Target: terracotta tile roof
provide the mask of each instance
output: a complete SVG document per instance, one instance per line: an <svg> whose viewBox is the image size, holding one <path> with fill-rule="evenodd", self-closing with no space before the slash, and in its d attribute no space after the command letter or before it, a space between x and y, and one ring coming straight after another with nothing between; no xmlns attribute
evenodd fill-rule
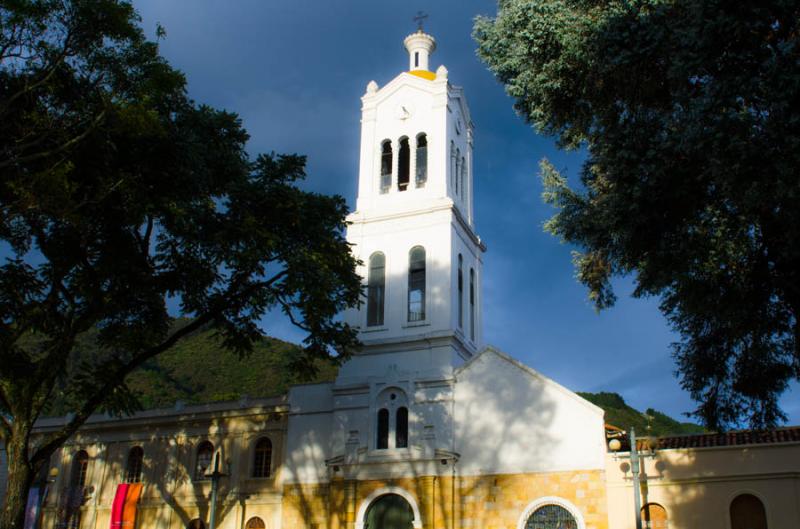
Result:
<svg viewBox="0 0 800 529"><path fill-rule="evenodd" d="M697 448L750 445L800 442L800 427L789 427L765 431L745 430L722 433L715 433L661 437L657 438L657 449ZM637 439L638 447L646 448L647 439Z"/></svg>
<svg viewBox="0 0 800 529"><path fill-rule="evenodd" d="M664 449L679 449L736 446L789 443L800 442L800 425L766 431L744 430L721 433L714 433L658 437L653 439L657 442L657 450ZM630 445L626 432L610 425L606 425L607 439L617 438L621 444L620 451L629 451ZM651 439L647 437L637 437L637 449L642 450L648 450Z"/></svg>

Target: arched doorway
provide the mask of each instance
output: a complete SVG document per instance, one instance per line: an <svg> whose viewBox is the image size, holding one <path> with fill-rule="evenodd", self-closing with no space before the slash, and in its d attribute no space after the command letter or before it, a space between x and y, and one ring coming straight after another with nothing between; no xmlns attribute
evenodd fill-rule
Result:
<svg viewBox="0 0 800 529"><path fill-rule="evenodd" d="M413 529L414 513L410 504L404 498L399 495L390 493L378 497L371 503L366 512L364 518L364 529Z"/></svg>
<svg viewBox="0 0 800 529"><path fill-rule="evenodd" d="M642 518L644 529L668 529L667 520L667 516L666 509L661 505L654 503L647 503L642 509Z"/></svg>
<svg viewBox="0 0 800 529"><path fill-rule="evenodd" d="M731 529L767 529L767 523L766 512L763 504L759 498L751 494L740 494L731 502L730 509Z"/></svg>

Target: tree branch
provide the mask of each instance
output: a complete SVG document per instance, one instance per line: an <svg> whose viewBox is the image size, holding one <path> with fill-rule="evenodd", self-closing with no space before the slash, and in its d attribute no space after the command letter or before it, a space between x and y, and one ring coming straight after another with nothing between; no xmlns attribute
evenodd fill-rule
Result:
<svg viewBox="0 0 800 529"><path fill-rule="evenodd" d="M46 437L44 442L31 458L31 463L45 459L59 446L75 432L103 402L111 391L115 389L125 377L148 360L164 352L189 334L199 329L211 321L232 304L234 300L249 297L258 289L270 287L282 279L289 273L283 269L268 280L256 282L251 284L241 292L228 295L218 301L210 310L187 325L179 329L162 342L137 354L127 363L109 376L103 377L106 381L95 393L88 398L84 404L71 420L59 430ZM290 318L296 325L294 318L290 314ZM279 299L280 304L285 304L283 300Z"/></svg>
<svg viewBox="0 0 800 529"><path fill-rule="evenodd" d="M59 430L48 436L31 458L31 463L46 459L59 446L74 433L103 402L107 397L108 393L118 386L121 380L145 361L165 351L187 335L199 329L206 324L213 320L213 313L207 313L187 325L176 331L161 343L140 353L124 366L107 378L107 382L102 386L89 398L68 423Z"/></svg>
<svg viewBox="0 0 800 529"><path fill-rule="evenodd" d="M44 69L44 76L37 81L30 85L26 82L25 87L9 97L0 107L0 115L4 113L6 108L9 108L14 101L25 94L37 88L45 83L53 76L56 71L58 66L69 56L70 41L73 35L69 30L65 37L63 48L52 63Z"/></svg>
<svg viewBox="0 0 800 529"><path fill-rule="evenodd" d="M81 141L98 126L105 116L105 110L102 110L82 133L59 146L54 149L16 158L9 159L0 163L0 169L14 164L25 163L52 156L68 149Z"/></svg>

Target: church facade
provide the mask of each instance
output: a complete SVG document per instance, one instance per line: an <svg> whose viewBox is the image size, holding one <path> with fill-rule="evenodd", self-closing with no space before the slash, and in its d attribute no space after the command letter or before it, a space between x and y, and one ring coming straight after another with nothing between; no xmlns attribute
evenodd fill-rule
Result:
<svg viewBox="0 0 800 529"><path fill-rule="evenodd" d="M450 83L443 65L431 72L429 62L436 41L420 30L405 39L410 67L381 88L372 80L362 98L360 168L356 209L349 217L348 239L362 264L366 302L343 317L358 330L364 347L342 366L334 382L293 386L285 397L147 411L125 419L94 416L53 460L58 475L42 476L31 526L75 528L138 527L205 529L212 518L223 529L625 529L634 527L631 479L613 454L609 454L602 409L495 348L487 347L482 338L482 254L487 250L474 228L473 125L463 90ZM646 528L691 527L745 528L729 508L734 500L748 494L770 509L769 528L800 527L800 432L779 442L750 446L746 442L716 456L700 452L699 460L711 462L694 474L681 449L666 458L683 473L662 490L656 481L665 471L653 466L644 469L653 476L651 506L645 496ZM745 478L725 466L742 447L772 462L773 455L785 463L753 466ZM682 502L725 481L729 496L710 507L701 501ZM57 428L64 419L44 419L38 425L39 432ZM686 524L667 521L674 506ZM751 504L758 529L758 505ZM781 451L759 451L780 444Z"/></svg>

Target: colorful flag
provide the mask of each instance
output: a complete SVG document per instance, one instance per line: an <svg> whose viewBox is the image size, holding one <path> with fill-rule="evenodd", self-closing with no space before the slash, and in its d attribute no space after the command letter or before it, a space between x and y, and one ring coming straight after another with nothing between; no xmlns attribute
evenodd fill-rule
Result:
<svg viewBox="0 0 800 529"><path fill-rule="evenodd" d="M24 529L37 529L41 504L41 490L38 486L29 490L28 498L25 515Z"/></svg>

